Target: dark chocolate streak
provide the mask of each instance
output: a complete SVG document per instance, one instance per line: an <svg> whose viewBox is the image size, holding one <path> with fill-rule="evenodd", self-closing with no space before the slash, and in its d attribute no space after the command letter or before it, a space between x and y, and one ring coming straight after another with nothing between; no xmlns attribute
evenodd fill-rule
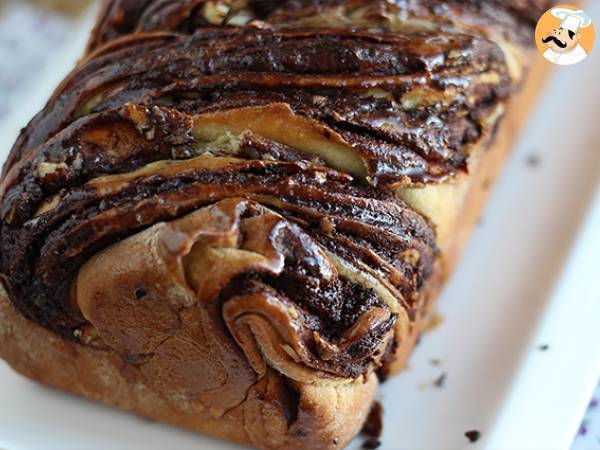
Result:
<svg viewBox="0 0 600 450"><path fill-rule="evenodd" d="M361 16L368 19L363 25L372 28L374 23L385 23L386 16L399 13L433 20L442 27L451 25L456 21L475 28L483 34L491 30L504 34L516 43L531 45L532 30L542 13L552 5L551 0L361 0L247 0L245 9L251 19L260 21L261 26L296 28L301 25L333 10L338 23L342 26L360 11ZM174 2L167 0L109 0L89 44L92 49L120 36L142 31L161 31L170 30L189 33L211 24L203 14L207 0L189 0ZM230 12L223 17L222 25L236 25Z"/></svg>
<svg viewBox="0 0 600 450"><path fill-rule="evenodd" d="M467 144L476 142L482 135L482 118L510 93L510 82L501 52L495 44L472 36L440 33L382 35L341 30L272 32L259 30L206 29L189 36L160 35L151 39L132 37L128 45L101 54L83 64L66 79L46 107L20 136L5 167L5 172L18 159L33 157L40 152L40 144L87 111L86 102L94 113L127 103L156 105L166 98L190 114L283 102L289 105L296 113L318 119L344 134L367 163L371 183L394 182L408 176L414 181L437 179L466 170ZM425 96L430 104L406 108L415 91ZM368 89L378 88L390 94L384 98L370 95ZM348 81L359 86L343 87ZM186 99L193 92L195 101ZM482 76L494 77L493 83ZM327 78L333 85L322 82Z"/></svg>
<svg viewBox="0 0 600 450"><path fill-rule="evenodd" d="M279 246L287 261L280 275L247 273L232 281L220 298L253 289L256 279L299 308L303 326L332 340L344 334L369 310L388 307L377 292L343 277L324 279L322 263L315 262L315 252L326 251L383 279L411 320L418 309L419 292L431 273L437 252L433 227L428 221L392 194L390 187L428 184L466 172L470 147L483 143L489 119L514 90L502 50L486 34L511 31L512 43L521 43L531 32L531 23L545 1L381 1L335 0L249 1L243 13L253 22L243 27L217 25L204 0L116 0L108 2L90 42L90 53L62 83L43 110L24 128L5 164L0 189L0 273L11 300L25 316L70 339L84 321L73 297L73 281L80 267L98 251L157 222L173 219L229 197L247 197L266 211L278 213L289 222ZM277 105L321 130L327 140L334 135L364 162L365 174L351 176L329 167L321 156L248 131L234 137L235 149L199 141L195 121L210 114ZM357 376L366 371L398 317L393 312L354 345L313 366L344 376ZM392 32L384 19L391 12L434 21L435 30ZM310 22L316 17L327 17L335 7L341 26ZM231 11L222 20L224 25L239 24L238 11ZM169 161L168 166L148 165L158 161Z"/></svg>

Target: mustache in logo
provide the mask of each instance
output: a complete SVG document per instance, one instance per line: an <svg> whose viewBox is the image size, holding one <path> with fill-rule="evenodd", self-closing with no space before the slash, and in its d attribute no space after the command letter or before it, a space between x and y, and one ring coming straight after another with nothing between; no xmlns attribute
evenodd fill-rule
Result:
<svg viewBox="0 0 600 450"><path fill-rule="evenodd" d="M557 38L554 36L549 36L547 37L542 39L543 44L544 43L547 43L551 41L553 41L557 46L561 48L565 48L567 45L566 43L561 41Z"/></svg>

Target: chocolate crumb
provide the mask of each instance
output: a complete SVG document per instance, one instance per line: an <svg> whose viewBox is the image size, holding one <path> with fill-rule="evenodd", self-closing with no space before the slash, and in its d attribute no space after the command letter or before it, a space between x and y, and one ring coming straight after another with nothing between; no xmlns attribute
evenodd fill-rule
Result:
<svg viewBox="0 0 600 450"><path fill-rule="evenodd" d="M136 413L135 417L141 421L147 423L156 423L156 420L152 418L146 416L138 415Z"/></svg>
<svg viewBox="0 0 600 450"><path fill-rule="evenodd" d="M142 287L135 289L135 295L138 300L140 300L144 298L147 294L148 293L147 290Z"/></svg>
<svg viewBox="0 0 600 450"><path fill-rule="evenodd" d="M332 441L333 445L337 446L339 442L340 441L336 438L335 437Z"/></svg>
<svg viewBox="0 0 600 450"><path fill-rule="evenodd" d="M541 160L539 156L535 154L531 154L527 157L526 162L526 163L529 167L534 168L539 166L541 162Z"/></svg>
<svg viewBox="0 0 600 450"><path fill-rule="evenodd" d="M366 435L370 437L376 438L380 437L382 432L383 426L383 408L380 402L375 401L372 406L368 416L361 432Z"/></svg>
<svg viewBox="0 0 600 450"><path fill-rule="evenodd" d="M441 388L444 386L446 379L447 375L444 371L434 382L434 386L440 388Z"/></svg>
<svg viewBox="0 0 600 450"><path fill-rule="evenodd" d="M377 449L381 444L381 443L378 438L373 437L371 437L366 440L365 441L362 446L363 449L372 450Z"/></svg>
<svg viewBox="0 0 600 450"><path fill-rule="evenodd" d="M470 431L466 431L464 434L468 439L470 443L473 443L479 440L481 433L477 430L468 430Z"/></svg>
<svg viewBox="0 0 600 450"><path fill-rule="evenodd" d="M549 345L547 344L543 344L538 347L540 351L547 351L549 349Z"/></svg>
<svg viewBox="0 0 600 450"><path fill-rule="evenodd" d="M376 374L380 383L383 383L388 380L389 376L390 376L389 369L384 366L379 369Z"/></svg>

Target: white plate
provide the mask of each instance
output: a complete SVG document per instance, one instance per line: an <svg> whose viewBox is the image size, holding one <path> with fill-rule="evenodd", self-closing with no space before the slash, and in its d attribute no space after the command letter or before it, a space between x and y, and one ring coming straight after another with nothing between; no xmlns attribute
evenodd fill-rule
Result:
<svg viewBox="0 0 600 450"><path fill-rule="evenodd" d="M486 213L440 303L444 324L424 337L405 373L386 382L379 391L385 411L382 449L444 449L467 448L538 449L568 449L600 373L600 296L596 281L599 275L597 256L600 252L600 196L596 194L600 172L599 124L600 110L600 47L585 62L573 67L558 67L541 104L537 108L490 201ZM0 363L0 449L66 450L71 449L223 449L235 446L138 418L42 387L14 374L4 363ZM64 64L55 64L24 108L0 132L0 151L7 151L23 118L38 110L62 73L79 49L63 53ZM481 440L470 445L462 433L472 429L481 430ZM432 384L443 373L447 374L444 386L439 389ZM587 11L600 20L600 1ZM533 155L540 161L534 168L528 162ZM356 440L351 448L359 448L362 440ZM430 359L440 359L440 365L433 365ZM543 344L549 345L545 352L538 348Z"/></svg>

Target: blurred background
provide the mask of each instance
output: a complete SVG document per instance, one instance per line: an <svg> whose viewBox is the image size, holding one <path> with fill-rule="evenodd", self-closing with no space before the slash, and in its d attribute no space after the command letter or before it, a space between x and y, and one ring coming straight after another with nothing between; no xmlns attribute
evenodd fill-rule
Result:
<svg viewBox="0 0 600 450"><path fill-rule="evenodd" d="M27 123L33 113L41 108L53 89L72 66L85 45L86 38L98 7L92 0L0 0L0 138L2 145L13 141L19 129ZM572 450L600 450L600 408L598 401L600 390L593 395L572 445ZM598 73L590 94L594 103L598 98L600 73ZM595 54L590 56L597 61L600 54L600 45L596 44ZM1 148L0 159L4 160L9 148ZM593 70L599 66L596 62L594 66L589 64L580 70ZM538 149L537 158L544 158L544 149ZM566 69L560 73L564 77L569 76L568 71L573 69ZM596 151L600 151L596 139L592 141ZM574 82L569 80L566 84Z"/></svg>
<svg viewBox="0 0 600 450"><path fill-rule="evenodd" d="M91 2L86 0L0 0L0 121L6 120L10 116L23 100L23 92L30 92L39 83L45 69L56 61L57 56L68 46L73 45L73 30L81 27Z"/></svg>

